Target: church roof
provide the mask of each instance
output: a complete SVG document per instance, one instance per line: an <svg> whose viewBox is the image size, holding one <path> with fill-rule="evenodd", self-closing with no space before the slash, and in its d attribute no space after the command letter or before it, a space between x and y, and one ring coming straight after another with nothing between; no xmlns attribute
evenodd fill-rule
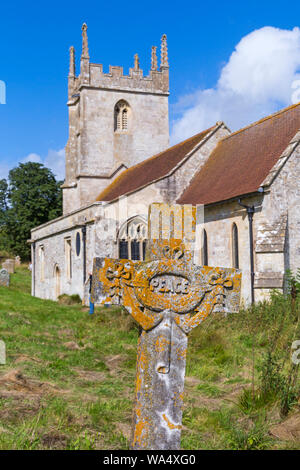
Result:
<svg viewBox="0 0 300 470"><path fill-rule="evenodd" d="M143 187L148 184L164 177L170 173L175 167L181 163L184 159L216 126L214 126L186 140L171 147L166 150L143 161L129 168L123 172L109 185L100 193L96 200L99 201L111 201L121 196L132 192Z"/></svg>
<svg viewBox="0 0 300 470"><path fill-rule="evenodd" d="M182 204L208 204L226 200L242 195L256 192L260 186L270 184L271 178L266 179L295 135L300 129L300 103L284 109L225 137L219 141L217 145L204 165L193 178L190 184L176 202Z"/></svg>

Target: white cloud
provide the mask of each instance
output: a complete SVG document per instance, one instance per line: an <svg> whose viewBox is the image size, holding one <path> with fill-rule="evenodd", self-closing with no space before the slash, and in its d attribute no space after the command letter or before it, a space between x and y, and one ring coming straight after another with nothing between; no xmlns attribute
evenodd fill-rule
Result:
<svg viewBox="0 0 300 470"><path fill-rule="evenodd" d="M31 153L22 159L21 163L25 163L30 161L33 162L40 163L51 169L55 176L57 180L63 180L65 175L65 150L61 149L57 151L50 148L47 155L44 159L39 155L35 153Z"/></svg>
<svg viewBox="0 0 300 470"><path fill-rule="evenodd" d="M296 27L292 30L284 30L272 27L265 27L254 31L242 38L237 45L228 62L223 68L215 88L197 90L193 93L180 98L174 107L174 111L180 116L172 122L171 142L175 143L203 130L221 120L225 122L233 130L240 128L293 102L295 96L300 96L300 93L295 92L295 81L300 78L300 29Z"/></svg>
<svg viewBox="0 0 300 470"><path fill-rule="evenodd" d="M33 162L38 163L42 163L42 159L41 159L40 155L34 153L30 153L29 155L22 160L22 163Z"/></svg>

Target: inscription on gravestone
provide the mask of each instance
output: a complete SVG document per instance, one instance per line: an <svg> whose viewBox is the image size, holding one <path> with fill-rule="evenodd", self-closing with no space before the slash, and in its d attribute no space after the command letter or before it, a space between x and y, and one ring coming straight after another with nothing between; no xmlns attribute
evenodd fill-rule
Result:
<svg viewBox="0 0 300 470"><path fill-rule="evenodd" d="M195 228L196 208L189 206L169 206L165 204L152 204L149 209L148 230L150 236L147 253L148 261L142 262L134 262L130 260L95 258L94 264L92 298L97 302L123 305L141 327L138 345L133 439L132 448L153 450L180 449L180 441L185 370L188 333L214 311L233 312L239 309L241 273L235 269L203 266L196 266L193 262L193 244L195 240Z"/></svg>
<svg viewBox="0 0 300 470"><path fill-rule="evenodd" d="M0 269L0 285L3 286L9 287L10 277L10 276L7 270L5 269Z"/></svg>

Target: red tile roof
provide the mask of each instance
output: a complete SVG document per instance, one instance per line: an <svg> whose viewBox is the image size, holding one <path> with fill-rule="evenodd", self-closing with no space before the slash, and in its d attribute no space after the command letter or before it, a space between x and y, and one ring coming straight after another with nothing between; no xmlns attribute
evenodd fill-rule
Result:
<svg viewBox="0 0 300 470"><path fill-rule="evenodd" d="M96 200L99 201L110 201L115 199L122 195L125 195L138 189L165 176L180 163L193 148L203 140L215 127L214 126L152 157L151 157L140 163L131 167L122 173L106 188L100 193Z"/></svg>
<svg viewBox="0 0 300 470"><path fill-rule="evenodd" d="M257 191L272 168L297 132L300 128L300 103L284 109L220 140L205 164L194 177L190 184L176 202L182 204L208 204L229 199L238 196L251 193Z"/></svg>

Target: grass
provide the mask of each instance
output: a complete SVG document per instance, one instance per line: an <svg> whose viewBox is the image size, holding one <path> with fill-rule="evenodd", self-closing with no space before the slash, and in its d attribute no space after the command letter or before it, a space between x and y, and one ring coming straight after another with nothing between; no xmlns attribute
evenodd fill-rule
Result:
<svg viewBox="0 0 300 470"><path fill-rule="evenodd" d="M7 351L7 364L0 367L0 449L128 449L130 444L135 374L136 348L138 336L138 329L127 313L117 308L96 308L94 316L89 315L87 307L64 298L61 303L32 298L30 294L30 271L22 265L11 278L11 288L0 287L0 339L5 340ZM300 442L279 440L270 435L270 428L281 421L278 410L278 398L273 396L271 400L262 400L257 391L264 359L270 343L270 328L266 329L266 324L278 325L280 321L278 312L287 305L262 305L249 321L249 311L225 318L219 315L212 316L192 332L189 342L183 416L182 449L269 449L300 448ZM255 400L251 394L252 366L252 347L255 339ZM281 332L280 349L288 340L293 325L291 321ZM299 411L296 403L290 413ZM253 323L257 329L254 339ZM260 322L255 318L260 315Z"/></svg>

